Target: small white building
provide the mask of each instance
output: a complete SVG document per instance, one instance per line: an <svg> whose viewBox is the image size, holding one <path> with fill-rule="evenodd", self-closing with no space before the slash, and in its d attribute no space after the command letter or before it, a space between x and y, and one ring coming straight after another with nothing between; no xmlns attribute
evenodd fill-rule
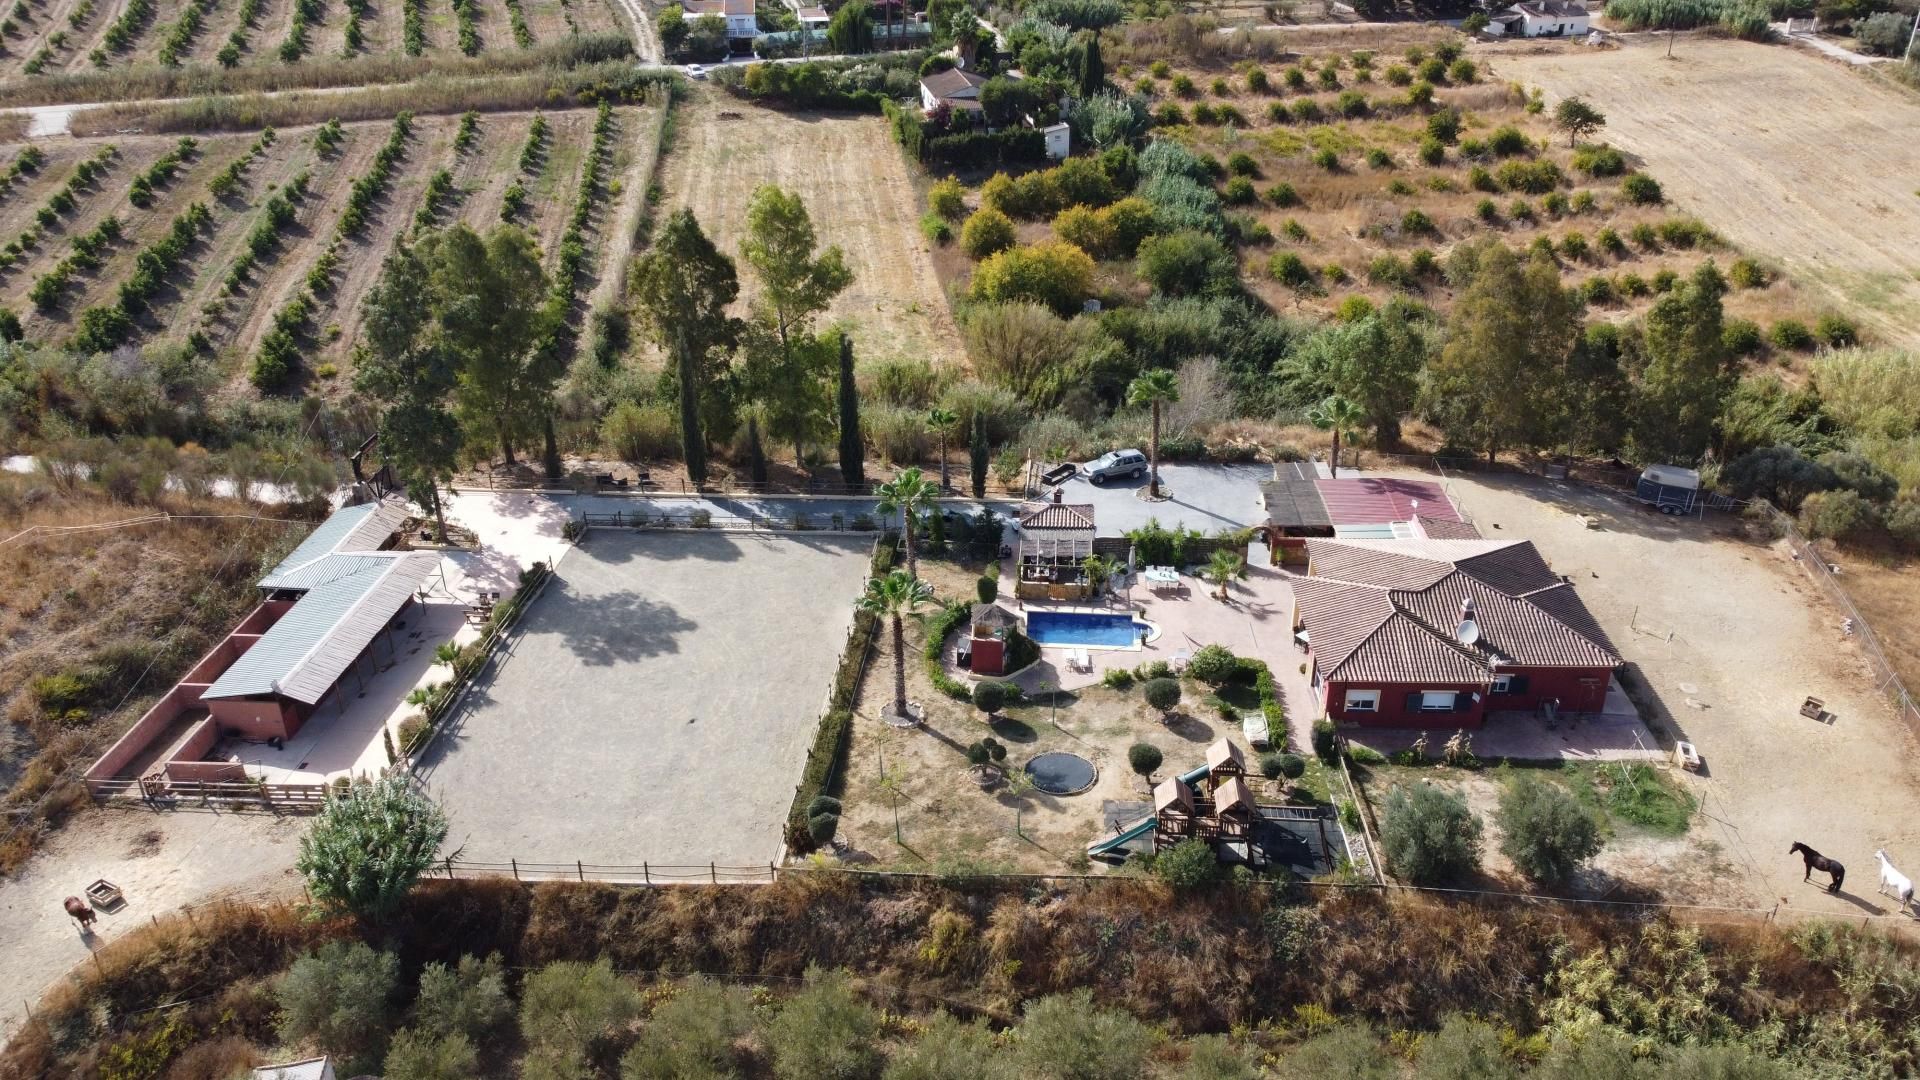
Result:
<svg viewBox="0 0 1920 1080"><path fill-rule="evenodd" d="M730 43L746 42L750 51L752 41L759 35L756 0L683 0L683 11L687 19L692 20L708 15L720 16L725 22L727 37Z"/></svg>
<svg viewBox="0 0 1920 1080"><path fill-rule="evenodd" d="M954 109L979 113L982 108L979 99L980 89L988 80L987 76L957 67L928 75L920 80L923 109L930 112L943 102Z"/></svg>
<svg viewBox="0 0 1920 1080"><path fill-rule="evenodd" d="M1584 4L1573 0L1522 0L1491 16L1486 31L1489 35L1520 37L1583 37L1589 32L1591 17Z"/></svg>

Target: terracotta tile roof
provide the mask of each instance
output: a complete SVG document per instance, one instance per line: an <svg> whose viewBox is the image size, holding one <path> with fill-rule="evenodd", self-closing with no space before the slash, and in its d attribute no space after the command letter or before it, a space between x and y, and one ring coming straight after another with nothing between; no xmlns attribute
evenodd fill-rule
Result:
<svg viewBox="0 0 1920 1080"><path fill-rule="evenodd" d="M1596 668L1619 666L1622 658L1569 584L1556 577L1530 542L1474 540L1307 541L1313 576L1292 578L1300 617L1308 632L1322 677L1389 682L1490 682L1496 666ZM1472 646L1462 646L1454 636L1467 600L1471 600L1480 636Z"/></svg>
<svg viewBox="0 0 1920 1080"><path fill-rule="evenodd" d="M937 98L943 99L971 88L977 89L988 81L987 77L976 72L958 68L952 68L945 71L934 73L921 78L922 85Z"/></svg>
<svg viewBox="0 0 1920 1080"><path fill-rule="evenodd" d="M1044 530L1092 531L1095 527L1095 513L1093 504L1069 504L1046 502L1023 507L1017 520L1022 531Z"/></svg>

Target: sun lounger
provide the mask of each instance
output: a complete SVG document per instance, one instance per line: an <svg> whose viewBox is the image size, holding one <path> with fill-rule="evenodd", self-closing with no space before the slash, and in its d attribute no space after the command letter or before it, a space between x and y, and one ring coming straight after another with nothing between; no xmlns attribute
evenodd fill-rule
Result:
<svg viewBox="0 0 1920 1080"><path fill-rule="evenodd" d="M1069 670L1091 673L1093 669L1090 655L1085 649L1070 649L1067 658Z"/></svg>

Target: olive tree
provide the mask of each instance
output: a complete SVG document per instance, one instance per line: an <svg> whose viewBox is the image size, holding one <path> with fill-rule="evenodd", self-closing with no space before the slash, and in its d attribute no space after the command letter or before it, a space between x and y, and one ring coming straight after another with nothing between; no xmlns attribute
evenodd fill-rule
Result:
<svg viewBox="0 0 1920 1080"><path fill-rule="evenodd" d="M1396 875L1417 884L1439 884L1456 880L1476 871L1480 864L1482 824L1468 807L1464 798L1424 782L1396 789L1386 798L1381 837L1387 863Z"/></svg>

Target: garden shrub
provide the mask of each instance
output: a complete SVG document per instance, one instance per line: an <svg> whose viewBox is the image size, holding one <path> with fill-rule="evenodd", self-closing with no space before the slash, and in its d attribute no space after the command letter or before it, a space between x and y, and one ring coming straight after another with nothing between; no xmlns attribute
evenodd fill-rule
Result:
<svg viewBox="0 0 1920 1080"><path fill-rule="evenodd" d="M967 215L964 201L965 189L958 180L952 177L948 177L934 183L930 189L928 197L929 212L949 221L959 221Z"/></svg>
<svg viewBox="0 0 1920 1080"><path fill-rule="evenodd" d="M1220 879L1222 872L1218 858L1209 844L1197 838L1181 841L1155 857L1153 864L1153 872L1177 892L1190 892L1210 886ZM1115 1076L1134 1076L1132 1072Z"/></svg>
<svg viewBox="0 0 1920 1080"><path fill-rule="evenodd" d="M923 236L931 245L944 246L953 240L953 230L948 221L936 214L928 213L920 218L919 227Z"/></svg>
<svg viewBox="0 0 1920 1080"><path fill-rule="evenodd" d="M1504 125L1491 132L1486 140L1486 149L1493 155L1499 157L1510 157L1527 154L1532 150L1532 143L1519 129L1511 125Z"/></svg>
<svg viewBox="0 0 1920 1080"><path fill-rule="evenodd" d="M1058 241L1045 241L1029 246L1011 248L989 256L976 267L970 294L975 301L1000 302L1027 300L1045 305L1064 317L1078 313L1090 291L1094 266L1092 258L1073 245Z"/></svg>
<svg viewBox="0 0 1920 1080"><path fill-rule="evenodd" d="M297 960L275 985L274 994L281 1011L275 1025L280 1039L290 1042L311 1042L330 1054L346 1056L377 1053L386 1038L393 1015L392 999L399 981L399 958L391 953L379 952L360 941L334 941Z"/></svg>
<svg viewBox="0 0 1920 1080"><path fill-rule="evenodd" d="M1128 754L1129 768L1144 779L1148 778L1162 766L1164 758L1162 751L1157 747L1147 742L1136 742L1129 747Z"/></svg>
<svg viewBox="0 0 1920 1080"><path fill-rule="evenodd" d="M1395 875L1420 885L1437 885L1460 880L1479 870L1482 824L1467 806L1465 799L1424 781L1395 789L1385 801L1385 816L1381 829L1381 841L1389 867Z"/></svg>
<svg viewBox="0 0 1920 1080"><path fill-rule="evenodd" d="M1235 677L1241 670L1239 659L1228 649L1218 644L1210 644L1195 651L1188 665L1187 674L1200 681L1216 687L1224 684Z"/></svg>
<svg viewBox="0 0 1920 1080"><path fill-rule="evenodd" d="M1070 994L1053 995L1028 1002L1013 1038L1015 1059L1023 1075L1064 1080L1135 1080L1158 1038L1154 1030L1121 1009L1097 1004L1090 989L1082 988Z"/></svg>
<svg viewBox="0 0 1920 1080"><path fill-rule="evenodd" d="M1600 823L1565 788L1523 773L1503 791L1499 801L1499 820L1503 834L1500 850L1527 876L1539 882L1554 884L1563 882L1601 850Z"/></svg>
<svg viewBox="0 0 1920 1080"><path fill-rule="evenodd" d="M1123 691L1131 688L1135 679L1129 670L1122 668L1114 668L1106 671L1102 677L1102 685L1109 688Z"/></svg>
<svg viewBox="0 0 1920 1080"><path fill-rule="evenodd" d="M436 1037L463 1036L477 1044L495 1037L513 1020L514 1003L507 989L502 958L496 953L481 960L470 955L461 957L454 968L439 962L427 963L421 974L415 1004L414 1026L425 1034Z"/></svg>
<svg viewBox="0 0 1920 1080"><path fill-rule="evenodd" d="M1643 173L1630 173L1621 180L1620 190L1623 197L1632 205L1658 205L1664 202L1664 194L1660 184L1651 177Z"/></svg>
<svg viewBox="0 0 1920 1080"><path fill-rule="evenodd" d="M685 1080L690 1077L717 1080L740 1075L737 1045L754 1027L753 996L747 989L696 977L679 984L672 995L654 1009L634 1045L621 1060L621 1080Z"/></svg>
<svg viewBox="0 0 1920 1080"><path fill-rule="evenodd" d="M771 1052L774 1074L784 1080L866 1080L878 1070L877 1038L881 1028L880 1015L856 996L845 973L809 966L802 989L786 1001L765 1028Z"/></svg>
<svg viewBox="0 0 1920 1080"><path fill-rule="evenodd" d="M1209 295L1231 289L1236 282L1238 269L1233 253L1219 240L1205 233L1189 230L1151 237L1140 245L1138 255L1140 276L1164 295L1175 297Z"/></svg>
<svg viewBox="0 0 1920 1080"><path fill-rule="evenodd" d="M1729 318L1724 321L1722 331L1722 344L1729 354L1736 357L1750 357L1758 354L1764 346L1764 335L1759 325L1752 320L1741 318Z"/></svg>
<svg viewBox="0 0 1920 1080"><path fill-rule="evenodd" d="M986 207L969 216L961 229L961 243L964 250L974 259L984 259L1011 248L1016 240L1015 226L1005 213L993 207Z"/></svg>
<svg viewBox="0 0 1920 1080"><path fill-rule="evenodd" d="M1856 325L1850 320L1838 314L1828 313L1821 316L1817 321L1814 328L1814 334L1823 343L1832 348L1845 348L1858 344L1858 331Z"/></svg>
<svg viewBox="0 0 1920 1080"><path fill-rule="evenodd" d="M1802 526L1810 536L1846 541L1862 539L1880 524L1879 510L1872 504L1851 488L1813 493L1807 496L1801 507Z"/></svg>
<svg viewBox="0 0 1920 1080"><path fill-rule="evenodd" d="M1179 705L1182 696L1180 684L1177 679L1166 677L1157 677L1148 680L1143 688L1143 695L1150 706L1164 713L1169 712Z"/></svg>
<svg viewBox="0 0 1920 1080"><path fill-rule="evenodd" d="M603 1041L628 1025L640 1010L640 994L614 971L609 960L604 957L594 962L555 961L534 972L521 984L519 1024L528 1047L529 1064L565 1075L573 1063L585 1061Z"/></svg>
<svg viewBox="0 0 1920 1080"><path fill-rule="evenodd" d="M1807 328L1805 324L1793 319L1782 319L1775 322L1767 334L1774 347L1793 350L1804 350L1812 347L1815 339L1812 331Z"/></svg>

